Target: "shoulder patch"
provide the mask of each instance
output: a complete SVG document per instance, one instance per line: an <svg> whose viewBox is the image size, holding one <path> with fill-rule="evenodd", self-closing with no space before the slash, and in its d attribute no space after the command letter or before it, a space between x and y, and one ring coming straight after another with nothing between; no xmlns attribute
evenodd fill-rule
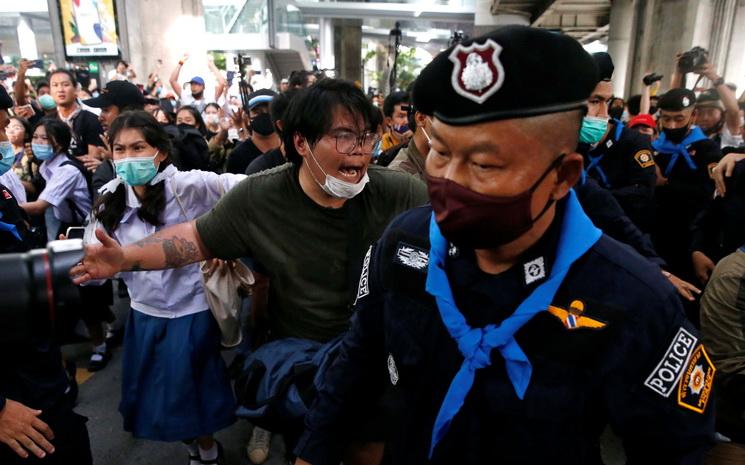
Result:
<svg viewBox="0 0 745 465"><path fill-rule="evenodd" d="M637 152L634 156L634 158L639 165L643 168L647 168L656 165L652 155L651 151L647 149L644 149Z"/></svg>
<svg viewBox="0 0 745 465"><path fill-rule="evenodd" d="M388 368L390 381L393 386L397 385L399 379L399 375L395 361L392 354L389 353L387 360L387 366Z"/></svg>
<svg viewBox="0 0 745 465"><path fill-rule="evenodd" d="M673 391L684 372L698 340L695 336L685 329L681 327L679 329L665 353L653 371L645 381L644 385L664 397L668 397Z"/></svg>
<svg viewBox="0 0 745 465"><path fill-rule="evenodd" d="M420 248L403 242L399 242L394 257L394 262L403 266L414 269L418 271L425 271L428 265L429 257L428 252Z"/></svg>
<svg viewBox="0 0 745 465"><path fill-rule="evenodd" d="M601 329L607 326L606 322L584 315L585 307L584 303L578 299L571 302L568 310L555 306L549 306L548 312L560 320L568 330L574 330L582 328L591 329Z"/></svg>
<svg viewBox="0 0 745 465"><path fill-rule="evenodd" d="M13 198L12 196L7 190L3 189L2 192L3 196L5 200L9 200Z"/></svg>
<svg viewBox="0 0 745 465"><path fill-rule="evenodd" d="M370 294L369 283L369 267L371 258L372 246L370 246L364 258L363 263L362 269L358 286L357 297L356 295L355 305L359 299L366 296Z"/></svg>
<svg viewBox="0 0 745 465"><path fill-rule="evenodd" d="M711 395L713 385L713 381L716 369L705 350L704 345L699 345L693 353L685 371L678 384L678 405L698 413L704 413L706 406Z"/></svg>

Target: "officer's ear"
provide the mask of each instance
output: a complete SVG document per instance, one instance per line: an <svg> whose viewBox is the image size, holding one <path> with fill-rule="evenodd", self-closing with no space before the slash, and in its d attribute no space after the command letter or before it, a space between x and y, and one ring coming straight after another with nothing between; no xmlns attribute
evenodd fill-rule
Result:
<svg viewBox="0 0 745 465"><path fill-rule="evenodd" d="M573 152L565 154L557 168L557 179L552 191L552 199L559 200L567 195L570 189L579 182L583 168L583 157L578 153Z"/></svg>

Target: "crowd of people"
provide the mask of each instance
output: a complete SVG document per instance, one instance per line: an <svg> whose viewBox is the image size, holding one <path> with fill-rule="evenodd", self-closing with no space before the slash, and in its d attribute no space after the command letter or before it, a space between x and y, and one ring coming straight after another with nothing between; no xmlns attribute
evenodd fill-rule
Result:
<svg viewBox="0 0 745 465"><path fill-rule="evenodd" d="M255 425L245 450L253 464L267 461L271 434L280 433L297 464L532 463L599 463L602 431L608 426L622 439L628 463L736 463L745 459L745 325L742 281L745 276L745 96L717 74L717 64L706 61L690 71L678 63L664 86L659 75L645 76L640 95L613 95L613 58L606 53L589 54L571 37L514 25L449 47L425 67L409 89L369 96L353 83L300 70L280 82L278 89L251 89L243 99L231 95L223 74L209 61L216 86L208 92L202 76L181 77L186 54L170 75L171 95L154 72L141 87L125 61L118 62L102 91L88 95L71 70L56 69L33 87L26 82L27 61L22 59L10 94L0 85L0 252L23 252L84 228L85 257L70 272L82 298L79 313L92 343L89 371L107 367L116 335L111 308L115 296L130 300L123 338L120 410L124 429L140 439L184 442L189 465L224 463L224 452L213 435L242 417ZM93 463L84 419L73 412L77 383L56 342L32 341L23 353L2 351L7 372L0 376L0 463ZM238 259L248 266L255 282L244 302L243 338L230 376L221 351L221 333L203 286L204 267L226 266ZM688 71L707 80L708 88L685 88Z"/></svg>

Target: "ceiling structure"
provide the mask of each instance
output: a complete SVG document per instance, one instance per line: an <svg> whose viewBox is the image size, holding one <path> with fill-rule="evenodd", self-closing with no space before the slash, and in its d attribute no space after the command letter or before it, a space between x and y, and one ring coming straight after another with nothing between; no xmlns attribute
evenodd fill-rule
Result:
<svg viewBox="0 0 745 465"><path fill-rule="evenodd" d="M560 31L573 37L584 44L599 40L603 41L607 39L608 34L611 0L492 0L491 13L496 15L503 14L520 14L528 17L531 25L537 27Z"/></svg>

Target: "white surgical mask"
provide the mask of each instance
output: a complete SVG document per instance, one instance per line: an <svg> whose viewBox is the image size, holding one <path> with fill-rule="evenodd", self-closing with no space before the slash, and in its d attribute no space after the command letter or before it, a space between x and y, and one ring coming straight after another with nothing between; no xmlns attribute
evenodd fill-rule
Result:
<svg viewBox="0 0 745 465"><path fill-rule="evenodd" d="M366 171L362 179L357 183L352 183L341 180L327 174L318 162L306 140L306 143L312 159L319 168L325 174L325 180L324 185L320 183L310 169L310 173L316 183L329 195L336 198L345 199L350 199L362 192L369 180L369 177Z"/></svg>

